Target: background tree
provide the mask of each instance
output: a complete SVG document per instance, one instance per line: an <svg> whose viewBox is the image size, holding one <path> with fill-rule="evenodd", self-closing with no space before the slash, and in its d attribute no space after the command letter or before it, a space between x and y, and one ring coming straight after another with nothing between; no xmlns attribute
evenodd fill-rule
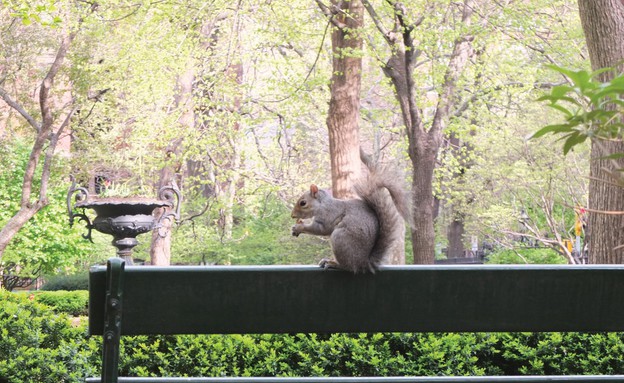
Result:
<svg viewBox="0 0 624 383"><path fill-rule="evenodd" d="M420 56L424 51L415 35L419 28L425 28L437 19L427 17L435 14L442 4L434 3L415 9L401 2L387 1L391 9L392 28L387 28L378 11L368 0L363 0L364 5L375 25L389 46L391 56L382 66L384 72L391 80L400 106L408 139L408 151L412 167L412 185L414 217L412 231L412 247L415 264L433 264L435 243L434 222L433 175L444 129L448 121L455 98L456 88L461 75L472 54L472 41L474 37L470 29L474 3L466 0L456 10L452 4L448 11L459 12L458 21L455 27L457 33L453 40L449 58L443 69L444 75L442 81L434 79L437 100L430 120L426 119L421 103L423 98L416 81L417 69L423 62ZM434 56L436 52L428 52Z"/></svg>
<svg viewBox="0 0 624 383"><path fill-rule="evenodd" d="M581 66L586 55L577 10L572 3L563 1L546 5L536 0L508 7L500 3L479 2L475 12L481 25L486 25L475 42L476 56L469 70L470 76L459 97L445 132L444 149L436 170L435 195L440 207L436 222L439 244L448 243L448 254L460 254L476 240L481 251L485 242L488 253L492 246L522 253L554 250L553 257L565 255L563 248L553 244L555 236L570 240L568 229L574 224L574 208L577 204L586 205L585 151L580 147L574 156L564 157L542 149L548 142L537 146L527 145L522 140L537 126L548 123L549 112L533 103L543 92L566 82L543 66L546 63ZM505 234L527 229L518 222L522 209L530 210L533 227L541 240L531 239L531 245L546 248L531 250L527 242L517 241L527 236ZM542 196L553 202L554 210L548 208L548 204L538 203ZM457 230L450 230L464 226L465 238L456 238ZM521 257L515 257L516 261L525 262ZM548 189L554 194L543 194Z"/></svg>
<svg viewBox="0 0 624 383"><path fill-rule="evenodd" d="M619 212L624 211L624 188L616 182L619 177L613 178L624 166L624 158L614 159L608 158L611 154L624 152L624 143L620 134L616 140L593 139L591 145L591 160L589 188L589 214L588 225L590 260L593 263L624 263L624 231L620 230L624 225L624 214L603 214L608 211ZM624 3L616 0L578 0L579 12L587 43L591 65L594 70L613 67L621 74L624 69L624 22ZM607 81L613 77L613 71L606 71L599 76L600 80Z"/></svg>
<svg viewBox="0 0 624 383"><path fill-rule="evenodd" d="M12 217L5 222L0 232L0 260L8 245L22 227L49 203L48 188L57 145L64 134L76 110L76 106L70 100L66 105L60 102L64 89L59 90L54 87L55 83L60 83L59 78L69 49L76 34L67 22L57 35L54 57L43 77L35 77L40 83L32 87L38 90L38 100L29 100L16 98L20 94L13 94L3 87L9 77L14 81L16 73L11 72L12 67L4 67L3 76L0 80L0 98L24 120L29 124L34 133L29 159L22 180L21 197L19 208ZM7 29L8 33L15 32L20 33L20 26ZM1 12L6 16L13 10L6 9ZM38 103L38 111L32 107Z"/></svg>
<svg viewBox="0 0 624 383"><path fill-rule="evenodd" d="M328 32L337 30L315 2L294 3L283 0L238 2L139 3L130 7L123 1L114 0L89 7L67 8L72 17L93 11L96 17L85 19L59 75L70 77L76 111L72 126L71 172L95 189L96 179L106 181L105 195L154 195L165 178L175 177L185 196L182 224L171 231L173 263L312 263L329 252L329 245L318 238L290 240L289 203L312 183L329 186L331 159L328 148L328 108L335 58L360 59L357 124L361 142L379 158L410 170L408 180L420 183L424 178L413 170L434 166L432 181L417 188L431 188L432 225L427 235L427 263L432 261L431 243L439 249L452 241L459 252L469 237L487 238L496 251L515 251L526 257L518 220L522 207L529 213L535 230L547 244L556 229L564 239L572 225L574 205L585 198L586 183L582 169L586 156L585 150L574 149L579 172L543 148L551 142L524 144L523 137L549 121L546 105L534 103L545 84L557 85L568 80L541 67L544 62L581 67L584 45L574 1L515 1L423 2L367 1L374 12L364 11L365 22L356 30L343 30L346 43L361 40L359 47L333 52ZM58 28L41 29L20 41L3 32L1 71L8 76L2 88L27 106L30 87L12 87L29 79L25 70L43 62L37 55L49 41L57 43ZM14 111L0 114L3 141L22 118ZM407 153L434 153L433 165L415 167ZM466 231L447 240L448 227L459 218ZM326 3L334 20L352 21L348 13ZM405 129L412 114L420 118L423 130ZM0 21L4 32L20 26L8 17ZM458 45L468 49L465 63L453 53ZM411 58L414 66L409 78L400 72ZM135 254L147 253L148 241L144 239ZM554 212L556 225L548 224L548 211ZM34 16L25 31L39 25ZM464 67L456 77L449 72L458 66ZM26 111L37 117L37 104ZM543 194L552 204L537 203ZM23 47L30 47L32 54L24 57ZM31 13L16 11L22 20ZM384 25L390 36L379 32Z"/></svg>

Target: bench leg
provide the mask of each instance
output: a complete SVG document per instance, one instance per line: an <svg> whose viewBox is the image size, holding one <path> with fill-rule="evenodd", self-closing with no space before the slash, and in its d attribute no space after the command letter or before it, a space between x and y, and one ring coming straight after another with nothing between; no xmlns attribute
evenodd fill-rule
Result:
<svg viewBox="0 0 624 383"><path fill-rule="evenodd" d="M119 352L121 332L122 309L123 303L123 274L125 266L125 262L120 258L111 258L107 264L107 284L105 308L105 317L103 341L102 383L118 383L118 378Z"/></svg>

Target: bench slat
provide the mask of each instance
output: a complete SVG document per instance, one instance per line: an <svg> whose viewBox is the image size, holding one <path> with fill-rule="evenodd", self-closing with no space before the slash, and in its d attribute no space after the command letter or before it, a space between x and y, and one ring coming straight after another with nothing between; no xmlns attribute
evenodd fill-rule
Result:
<svg viewBox="0 0 624 383"><path fill-rule="evenodd" d="M510 383L515 382L522 383L529 382L533 383L548 382L624 382L624 375L604 376L589 375L585 376L481 376L459 377L327 377L275 378L271 377L239 378L230 377L226 378L136 378L120 377L118 383L237 383L448 383L466 382L471 383L490 383L499 382ZM100 383L100 378L88 378L86 383Z"/></svg>
<svg viewBox="0 0 624 383"><path fill-rule="evenodd" d="M624 331L624 299L620 296L624 288L624 266L574 266L560 265L520 266L453 266L386 266L374 275L353 275L340 271L325 271L313 266L218 267L155 267L127 266L124 273L122 335L156 334L265 333L391 332L554 331ZM89 326L91 334L101 335L103 330L106 267L94 267L90 274L90 299Z"/></svg>

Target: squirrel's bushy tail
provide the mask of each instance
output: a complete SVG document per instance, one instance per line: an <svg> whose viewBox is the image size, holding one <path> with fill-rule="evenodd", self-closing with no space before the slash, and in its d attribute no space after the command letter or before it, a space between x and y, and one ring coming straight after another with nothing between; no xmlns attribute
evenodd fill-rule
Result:
<svg viewBox="0 0 624 383"><path fill-rule="evenodd" d="M379 232L370 259L372 266L376 268L396 250L397 246L403 246L402 238L405 234L404 220L411 223L411 198L405 187L404 178L394 166L375 164L367 158L361 157L369 169L369 175L355 184L355 190L359 197L367 203L376 213L379 223Z"/></svg>

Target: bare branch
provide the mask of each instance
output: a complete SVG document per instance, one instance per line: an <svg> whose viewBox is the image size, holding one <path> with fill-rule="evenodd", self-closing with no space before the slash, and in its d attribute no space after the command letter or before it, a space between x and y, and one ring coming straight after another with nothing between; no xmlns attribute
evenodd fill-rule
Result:
<svg viewBox="0 0 624 383"><path fill-rule="evenodd" d="M5 90L0 86L0 96L8 105L19 113L38 133L41 129L41 126L22 106L13 100Z"/></svg>
<svg viewBox="0 0 624 383"><path fill-rule="evenodd" d="M58 141L66 127L68 126L71 119L75 113L78 108L77 106L74 106L68 114L56 133L52 133L50 136L50 141L49 146L47 150L43 165L41 176L41 181L42 179L39 195L39 199L44 202L47 198L47 194L48 182L50 176L51 168L56 147L57 147Z"/></svg>
<svg viewBox="0 0 624 383"><path fill-rule="evenodd" d="M378 30L382 35L386 41L390 46L394 46L396 44L396 40L395 31L391 31L384 26L379 16L374 8L368 0L362 0L363 5L365 9L366 9Z"/></svg>
<svg viewBox="0 0 624 383"><path fill-rule="evenodd" d="M329 7L326 5L320 0L315 0L315 1L324 15L328 17L332 17L333 15Z"/></svg>
<svg viewBox="0 0 624 383"><path fill-rule="evenodd" d="M51 87L53 86L54 80L63 63L69 47L75 36L75 32L67 35L62 38L61 44L58 50L54 61L51 66L42 83L41 86L39 98L40 106L42 114L42 125L41 130L42 132L51 128L53 121L52 111L50 107L50 99L49 95Z"/></svg>
<svg viewBox="0 0 624 383"><path fill-rule="evenodd" d="M446 70L443 91L440 96L429 134L436 135L443 127L443 125L450 113L450 109L455 92L458 80L471 55L473 54L472 45L473 36L468 34L459 37L455 42L453 52ZM462 21L465 26L469 26L471 21L472 9L472 0L465 0L462 17Z"/></svg>

